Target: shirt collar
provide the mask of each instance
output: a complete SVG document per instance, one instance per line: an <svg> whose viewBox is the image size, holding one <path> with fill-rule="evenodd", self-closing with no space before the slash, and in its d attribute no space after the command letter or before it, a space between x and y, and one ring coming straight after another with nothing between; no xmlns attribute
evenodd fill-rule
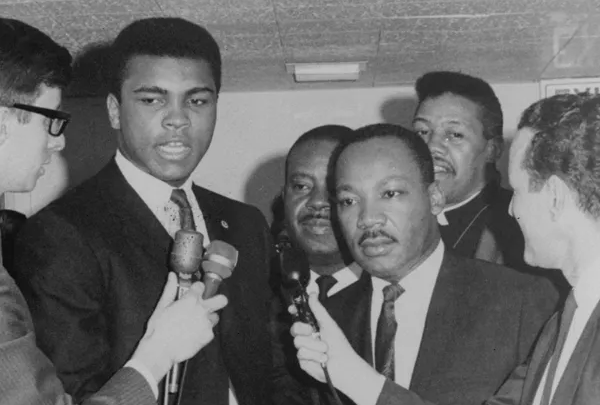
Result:
<svg viewBox="0 0 600 405"><path fill-rule="evenodd" d="M597 287L600 285L600 258L599 258L593 262L593 263L582 270L578 279L573 289L575 300L577 304L577 308L586 308L593 309L600 301L600 288Z"/></svg>
<svg viewBox="0 0 600 405"><path fill-rule="evenodd" d="M432 253L416 268L398 282L404 289L406 291L427 291L432 289L436 282L443 259L445 248L441 239ZM387 281L373 276L373 288L382 290L386 285L392 284Z"/></svg>
<svg viewBox="0 0 600 405"><path fill-rule="evenodd" d="M170 200L173 187L163 181L158 179L139 168L125 157L118 149L115 157L115 161L129 185L134 189L145 203L153 210L164 208L165 204ZM180 188L184 190L189 197L193 183L190 176Z"/></svg>
<svg viewBox="0 0 600 405"><path fill-rule="evenodd" d="M454 204L446 206L442 211L442 212L437 215L438 224L443 225L449 225L449 223L445 214L447 212L461 207L467 204L477 197L479 195L480 195L483 189L480 189L480 190L466 199L461 202Z"/></svg>

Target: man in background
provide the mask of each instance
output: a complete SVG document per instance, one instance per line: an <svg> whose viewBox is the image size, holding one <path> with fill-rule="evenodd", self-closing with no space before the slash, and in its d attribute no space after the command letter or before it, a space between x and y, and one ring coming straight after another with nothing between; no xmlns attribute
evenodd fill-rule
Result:
<svg viewBox="0 0 600 405"><path fill-rule="evenodd" d="M310 130L299 137L289 150L285 164L285 182L282 194L282 231L288 235L294 245L301 249L307 257L310 268L310 276L306 289L308 293L317 293L319 298L350 336L357 336L352 342L359 347L369 340L352 330L368 312L364 310L366 296L363 292L370 287L370 277L366 272L363 276L360 266L353 261L340 235L327 185L329 164L332 152L341 141L352 134L352 129L339 125L324 125ZM310 391L313 400L324 404L331 403L327 386L317 384L302 371L298 369L295 353L289 334L291 323L288 319L282 321L280 336L286 348L288 366L291 372L306 387L303 391ZM281 393L284 397L275 400L279 403L290 403L293 392ZM283 305L285 314L278 314L285 319L289 316Z"/></svg>
<svg viewBox="0 0 600 405"><path fill-rule="evenodd" d="M20 21L1 18L0 23L0 130L0 197L6 192L31 192L53 154L63 149L65 142L63 133L70 115L59 110L63 91L71 78L71 57L66 49L60 46L42 32ZM175 303L176 281L175 274L171 274L153 313L145 324L145 332L132 352L131 358L101 387L84 404L152 405L156 403L158 391L157 382L165 375L175 362L186 360L212 339L212 325L218 320L214 312L226 304L225 298L221 296L206 301L202 300L203 285L196 283L185 297ZM2 265L2 256L0 253L0 404L17 405L46 404L50 405L71 404L72 400L65 392L50 361L36 346L33 323L25 301L13 280Z"/></svg>
<svg viewBox="0 0 600 405"><path fill-rule="evenodd" d="M133 22L121 31L111 46L110 92L106 100L110 123L116 131L118 149L114 158L96 175L28 219L17 240L15 269L21 278L35 321L40 346L54 362L67 390L78 400L84 399L101 386L124 364L133 351L168 274L169 253L174 234L182 228L202 233L206 247L214 240L224 241L238 249L239 257L234 274L220 284L220 292L228 298L228 304L221 312L214 339L189 361L179 391L182 405L261 405L269 402L272 369L271 342L269 331L269 300L268 269L272 249L266 221L258 209L230 199L193 184L191 176L210 146L216 121L218 96L221 86L221 55L216 41L206 29L188 21L176 18L149 18Z"/></svg>

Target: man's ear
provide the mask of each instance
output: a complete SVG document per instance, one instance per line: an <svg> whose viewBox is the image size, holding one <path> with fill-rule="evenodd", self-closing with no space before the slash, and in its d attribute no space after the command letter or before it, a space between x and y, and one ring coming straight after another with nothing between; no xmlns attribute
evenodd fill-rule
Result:
<svg viewBox="0 0 600 405"><path fill-rule="evenodd" d="M121 128L120 121L120 103L116 96L112 93L107 95L106 103L108 114L109 120L112 128L118 130Z"/></svg>
<svg viewBox="0 0 600 405"><path fill-rule="evenodd" d="M571 195L571 190L563 180L555 175L553 175L548 178L543 187L543 191L548 199L551 218L554 220L558 220L563 213Z"/></svg>
<svg viewBox="0 0 600 405"><path fill-rule="evenodd" d="M487 141L486 150L486 161L489 163L495 163L499 160L503 153L504 149L504 139L492 138Z"/></svg>
<svg viewBox="0 0 600 405"><path fill-rule="evenodd" d="M439 182L436 180L428 186L428 190L430 201L432 215L437 215L441 213L445 206L446 200L445 202L445 197L439 186Z"/></svg>

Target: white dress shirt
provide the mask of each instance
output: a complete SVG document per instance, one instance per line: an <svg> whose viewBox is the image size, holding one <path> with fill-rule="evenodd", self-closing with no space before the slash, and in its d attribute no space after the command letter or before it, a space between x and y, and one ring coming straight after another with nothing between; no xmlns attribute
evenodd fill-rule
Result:
<svg viewBox="0 0 600 405"><path fill-rule="evenodd" d="M600 301L600 270L600 258L582 271L578 280L573 289L574 298L577 305L573 317L557 366L550 397L551 401L560 380L588 321L593 311ZM539 405L541 401L544 386L545 386L548 369L548 364L538 387L535 398L532 405Z"/></svg>
<svg viewBox="0 0 600 405"><path fill-rule="evenodd" d="M327 293L327 297L331 296L354 283L359 279L363 269L355 262L354 262L348 266L341 269L332 275L337 281ZM306 290L308 294L314 293L319 294L319 287L316 280L320 275L310 269L310 278Z"/></svg>
<svg viewBox="0 0 600 405"><path fill-rule="evenodd" d="M458 203L446 206L437 216L437 220L439 225L447 226L449 223L446 217L445 213L463 206L467 204L474 199L480 194L482 190L479 190L474 194L463 201Z"/></svg>
<svg viewBox="0 0 600 405"><path fill-rule="evenodd" d="M117 151L115 161L128 184L130 185L152 212L172 238L180 227L178 221L179 210L174 203L170 201L172 192L175 188L145 172L124 157L120 151ZM199 232L204 236L203 243L206 248L210 242L204 218L198 203L192 190L193 181L189 177L180 188L184 191L190 204L197 232ZM129 361L126 365L134 368L140 372L147 380L155 382L150 384L152 386L156 396L158 395L157 387L158 383L154 381L150 373L145 370L140 370L140 364ZM237 401L231 384L230 382L229 397L229 405L237 405Z"/></svg>
<svg viewBox="0 0 600 405"><path fill-rule="evenodd" d="M430 256L399 282L405 291L395 302L395 316L398 327L395 339L395 383L409 390L414 368L421 344L425 323L433 292L444 255L444 246L441 240L438 245ZM383 289L391 283L373 276L373 295L371 305L371 328L373 347L375 346L376 330L383 303Z"/></svg>

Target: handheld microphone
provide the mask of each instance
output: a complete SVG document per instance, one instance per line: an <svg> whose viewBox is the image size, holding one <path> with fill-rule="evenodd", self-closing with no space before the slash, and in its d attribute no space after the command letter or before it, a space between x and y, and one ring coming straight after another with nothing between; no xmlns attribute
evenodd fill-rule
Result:
<svg viewBox="0 0 600 405"><path fill-rule="evenodd" d="M287 290L291 297L292 302L296 309L295 320L309 324L313 329L316 336L320 338L320 330L319 325L309 305L306 288L310 279L310 266L307 255L300 249L293 244L286 233L282 233L277 237L276 248L279 255L279 261L281 272L281 280L283 289ZM335 404L339 405L343 404L331 380L326 363L320 363Z"/></svg>
<svg viewBox="0 0 600 405"><path fill-rule="evenodd" d="M234 269L237 264L239 252L231 245L225 242L218 240L214 240L208 246L201 265L204 271L203 281L205 288L203 295L203 299L207 299L212 297L217 293L220 283L225 279L231 276Z"/></svg>
<svg viewBox="0 0 600 405"><path fill-rule="evenodd" d="M203 235L193 230L179 230L175 235L169 262L171 269L176 272L178 276L177 299L179 299L185 294L192 284L192 275L199 269L203 255ZM182 363L176 363L169 372L166 378L166 391L171 394L176 394L179 390L181 374L182 374Z"/></svg>
<svg viewBox="0 0 600 405"><path fill-rule="evenodd" d="M301 322L309 324L318 334L319 330L318 323L309 306L308 297L306 290L310 277L310 266L306 254L301 250L293 245L288 236L284 234L279 234L277 241L277 249L279 253L279 260L282 277L281 279L283 288L289 293L291 300L297 311L295 318Z"/></svg>

